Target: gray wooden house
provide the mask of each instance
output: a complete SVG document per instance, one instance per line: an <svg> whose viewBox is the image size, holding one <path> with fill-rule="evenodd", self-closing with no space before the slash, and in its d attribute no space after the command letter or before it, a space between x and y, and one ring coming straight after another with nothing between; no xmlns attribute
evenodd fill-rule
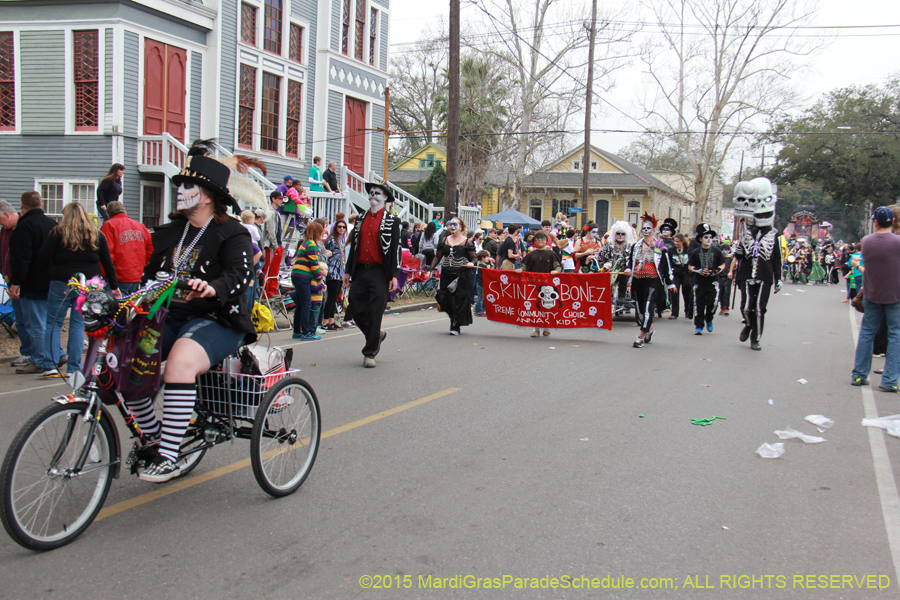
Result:
<svg viewBox="0 0 900 600"><path fill-rule="evenodd" d="M383 125L388 43L388 0L7 0L0 3L0 197L16 204L22 191L36 189L44 196L47 214L58 215L67 201L80 201L93 213L96 187L113 162L126 165L122 197L129 215L152 226L165 221L174 199L169 179L183 164L186 149L195 138L218 138L221 154L242 153L262 159L268 167L268 177L253 174L267 190L289 173L305 179L314 154L347 166L363 178L382 168L383 137L366 130Z"/></svg>

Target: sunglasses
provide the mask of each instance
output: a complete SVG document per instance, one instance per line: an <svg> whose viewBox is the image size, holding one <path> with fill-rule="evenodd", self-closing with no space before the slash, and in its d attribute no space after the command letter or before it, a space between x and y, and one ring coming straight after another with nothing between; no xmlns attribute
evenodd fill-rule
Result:
<svg viewBox="0 0 900 600"><path fill-rule="evenodd" d="M347 228L343 225L339 225L335 227L338 229L345 229Z"/></svg>

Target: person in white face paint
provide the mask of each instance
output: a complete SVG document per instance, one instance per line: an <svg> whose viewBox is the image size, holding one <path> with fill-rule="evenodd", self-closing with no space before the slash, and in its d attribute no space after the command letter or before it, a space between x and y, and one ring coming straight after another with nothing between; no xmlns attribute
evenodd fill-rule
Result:
<svg viewBox="0 0 900 600"><path fill-rule="evenodd" d="M156 483L167 481L179 473L178 457L181 441L189 424L196 397L196 377L224 359L244 343L256 339L247 304L247 290L253 283L253 251L249 232L226 212L229 206L233 212L240 212L240 207L232 192L242 191L241 199L255 207L266 209L266 195L258 186L231 169L246 171L249 166L264 167L258 161L240 156L231 156L222 161L210 157L211 141L196 141L192 147L182 169L171 181L178 186L176 211L169 215L171 222L157 228L152 236L154 250L144 271L143 282L162 271L188 283L192 291L177 291L171 302L161 338L163 360L168 359L163 377L164 406L162 424L156 418L151 397L128 403L139 425L149 456L139 464L139 478Z"/></svg>
<svg viewBox="0 0 900 600"><path fill-rule="evenodd" d="M717 307L719 295L719 287L718 276L725 268L725 258L719 247L711 245L717 234L708 223L701 223L697 228L697 237L701 243L701 247L697 248L691 252L688 262L688 269L692 276L693 307L695 330L695 335L702 335L704 323L708 332L713 332L713 320Z"/></svg>
<svg viewBox="0 0 900 600"><path fill-rule="evenodd" d="M637 307L637 320L641 330L632 347L642 348L645 343L650 343L654 333L652 322L658 299L661 295L666 293L666 288L673 291L675 287L672 281L670 261L665 245L653 236L657 223L657 218L653 215L645 212L641 219L641 239L632 246L624 273L631 278L632 295Z"/></svg>
<svg viewBox="0 0 900 600"><path fill-rule="evenodd" d="M437 247L435 256L430 266L433 270L440 261L442 266L439 290L436 297L440 309L450 317L450 335L459 336L461 327L472 324L472 317L470 300L472 283L469 270L474 266L476 255L474 244L467 236L465 223L456 216L447 221L446 229L448 233Z"/></svg>
<svg viewBox="0 0 900 600"><path fill-rule="evenodd" d="M356 226L351 233L345 274L343 280L345 286L350 284L349 301L355 323L365 337L365 344L362 350L364 367L373 369L376 365L375 358L387 333L381 330L382 319L390 293L397 289L397 281L400 271L400 219L386 208L386 204L395 200L389 187L375 183L366 183L365 187L369 197L370 209L358 217Z"/></svg>

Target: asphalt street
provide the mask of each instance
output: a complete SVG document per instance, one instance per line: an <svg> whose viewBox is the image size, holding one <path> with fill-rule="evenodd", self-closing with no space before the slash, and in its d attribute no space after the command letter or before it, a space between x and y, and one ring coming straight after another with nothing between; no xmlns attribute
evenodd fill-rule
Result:
<svg viewBox="0 0 900 600"><path fill-rule="evenodd" d="M257 485L249 467L228 468L249 457L249 443L241 440L211 450L188 477L157 487L125 474L114 483L102 517L71 545L43 554L26 551L0 532L0 598L677 598L895 598L900 590L891 543L898 549L900 509L892 465L900 465L900 439L860 426L862 416L900 414L900 396L849 386L856 331L841 287L787 285L771 302L760 353L739 342L740 316L716 317L714 333L697 336L686 319L658 321L652 343L639 350L630 347L637 330L629 320L617 320L612 331L557 330L548 338L530 339L527 331L478 319L458 337L449 336L447 317L432 310L385 317L387 336L375 369L362 369L362 335L351 329L298 345L285 331L271 336L272 343L295 347L295 364L317 392L322 412L323 443L310 478L293 496L272 500ZM0 372L0 451L4 452L21 424L66 386L15 374L5 365ZM788 428L827 438L821 445L788 439L781 459L762 459L754 453L763 442L779 442L774 430ZM803 418L813 413L831 417L836 425L821 433ZM724 416L703 428L691 419Z"/></svg>

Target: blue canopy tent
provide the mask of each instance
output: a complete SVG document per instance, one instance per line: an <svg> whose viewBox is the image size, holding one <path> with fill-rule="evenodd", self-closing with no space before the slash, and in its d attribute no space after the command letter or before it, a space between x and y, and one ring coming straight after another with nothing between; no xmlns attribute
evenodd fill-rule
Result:
<svg viewBox="0 0 900 600"><path fill-rule="evenodd" d="M504 227L512 224L521 225L529 229L541 229L541 222L515 210L511 209L505 211L484 217L482 217L482 221L489 221L502 223Z"/></svg>

